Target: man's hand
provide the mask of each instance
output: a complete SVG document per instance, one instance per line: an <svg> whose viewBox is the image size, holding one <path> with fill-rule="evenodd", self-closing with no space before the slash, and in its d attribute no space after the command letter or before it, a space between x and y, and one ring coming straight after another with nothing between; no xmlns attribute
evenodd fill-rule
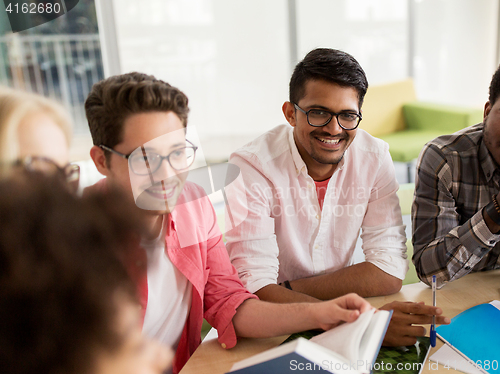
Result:
<svg viewBox="0 0 500 374"><path fill-rule="evenodd" d="M393 314L383 343L384 346L404 346L416 344L416 337L425 336L427 330L422 326L415 326L413 325L432 324L432 315L436 315L436 324L449 324L451 319L441 316L442 312L441 308L426 305L422 302L417 303L413 302L403 302L395 301L381 307L380 310L393 310Z"/></svg>
<svg viewBox="0 0 500 374"><path fill-rule="evenodd" d="M312 304L316 314L316 318L319 323L319 327L325 330L328 330L338 325L342 322L353 322L358 318L360 314L373 308L372 307L369 302L354 293L350 293L341 297L328 301Z"/></svg>
<svg viewBox="0 0 500 374"><path fill-rule="evenodd" d="M496 234L497 233L500 231L500 225L499 225L495 222L493 220L488 214L486 211L486 209L483 209L483 216L484 220L490 231L491 232ZM499 192L496 197L497 202L500 202L500 192Z"/></svg>

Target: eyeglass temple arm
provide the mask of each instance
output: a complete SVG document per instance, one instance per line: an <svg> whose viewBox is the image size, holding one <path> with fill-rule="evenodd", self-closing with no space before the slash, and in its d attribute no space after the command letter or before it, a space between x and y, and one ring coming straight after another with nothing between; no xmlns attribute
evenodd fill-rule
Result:
<svg viewBox="0 0 500 374"><path fill-rule="evenodd" d="M108 151L117 155L125 159L128 159L129 157L129 155L125 155L119 152L114 150L111 148L104 145L99 145L100 148L104 150Z"/></svg>

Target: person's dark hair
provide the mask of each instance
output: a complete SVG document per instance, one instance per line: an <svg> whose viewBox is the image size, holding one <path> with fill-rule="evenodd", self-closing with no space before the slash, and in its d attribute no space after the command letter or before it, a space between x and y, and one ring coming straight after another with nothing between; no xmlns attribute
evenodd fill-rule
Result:
<svg viewBox="0 0 500 374"><path fill-rule="evenodd" d="M186 127L187 123L188 111L188 99L184 93L169 84L150 75L134 72L126 74L113 76L94 84L85 104L86 115L94 145L103 145L112 148L122 141L124 122L130 115L151 112L164 112L173 111Z"/></svg>
<svg viewBox="0 0 500 374"><path fill-rule="evenodd" d="M495 72L492 78L489 89L489 101L491 105L492 106L493 106L500 95L500 65Z"/></svg>
<svg viewBox="0 0 500 374"><path fill-rule="evenodd" d="M337 84L343 87L351 87L357 90L359 101L359 108L361 108L368 86L368 82L365 73L357 61L348 53L338 50L326 48L319 48L313 50L307 54L303 60L297 64L292 75L289 86L289 100L293 103L297 103L305 96L305 87L308 80L322 80Z"/></svg>
<svg viewBox="0 0 500 374"><path fill-rule="evenodd" d="M128 274L123 262L128 253L133 253L131 242L136 243L137 236L132 234L136 227L122 201L112 196L88 196L81 199L74 196L57 180L26 171L0 183L0 372L14 374L67 373L86 374L92 372L97 352L112 352L119 348L123 341L116 327L120 304L116 298L137 302L136 289Z"/></svg>

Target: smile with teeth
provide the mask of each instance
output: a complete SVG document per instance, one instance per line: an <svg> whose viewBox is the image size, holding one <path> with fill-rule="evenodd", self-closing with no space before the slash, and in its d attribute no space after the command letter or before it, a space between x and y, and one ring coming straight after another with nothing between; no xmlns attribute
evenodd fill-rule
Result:
<svg viewBox="0 0 500 374"><path fill-rule="evenodd" d="M334 145L339 143L341 139L334 139L320 138L318 137L317 139L324 143L329 144L330 144Z"/></svg>
<svg viewBox="0 0 500 374"><path fill-rule="evenodd" d="M176 188L176 185L167 186L166 185L164 189L161 185L156 185L144 190L148 193L153 196L158 198L167 199L173 196L174 193Z"/></svg>

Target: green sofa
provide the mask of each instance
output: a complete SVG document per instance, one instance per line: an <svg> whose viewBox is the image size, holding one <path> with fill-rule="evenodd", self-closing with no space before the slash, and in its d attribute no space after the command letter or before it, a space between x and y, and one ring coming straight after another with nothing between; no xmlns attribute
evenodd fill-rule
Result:
<svg viewBox="0 0 500 374"><path fill-rule="evenodd" d="M401 184L397 193L400 202L401 212L403 216L407 216L411 215L411 208L413 200L414 191L415 187L414 183L407 183L405 184ZM412 262L413 250L412 242L411 237L407 239L406 243L407 249L407 254L409 262L409 269L404 280L402 285L415 283L419 282L415 267Z"/></svg>
<svg viewBox="0 0 500 374"><path fill-rule="evenodd" d="M360 127L372 135L381 138L389 144L391 155L394 161L407 163L417 158L425 143L441 135L453 133L465 127L481 122L483 118L483 110L479 108L468 108L422 102L417 100L412 78L381 85L374 85L369 87L365 97L362 109L363 118Z"/></svg>
<svg viewBox="0 0 500 374"><path fill-rule="evenodd" d="M394 132L380 137L389 144L389 148L393 161L408 162L418 157L421 150L427 142L443 134L450 134L464 128L478 123L483 120L483 111L480 109L459 107L415 101L403 105L402 109L406 127L404 130Z"/></svg>

